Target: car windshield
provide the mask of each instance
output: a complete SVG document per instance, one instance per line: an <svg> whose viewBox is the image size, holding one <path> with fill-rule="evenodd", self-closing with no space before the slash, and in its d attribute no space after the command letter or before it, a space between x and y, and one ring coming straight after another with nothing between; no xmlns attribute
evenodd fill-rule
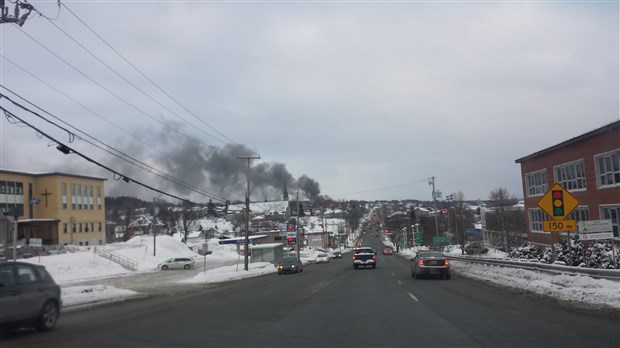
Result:
<svg viewBox="0 0 620 348"><path fill-rule="evenodd" d="M286 264L297 263L298 261L296 257L287 257L280 260L279 263L284 264Z"/></svg>

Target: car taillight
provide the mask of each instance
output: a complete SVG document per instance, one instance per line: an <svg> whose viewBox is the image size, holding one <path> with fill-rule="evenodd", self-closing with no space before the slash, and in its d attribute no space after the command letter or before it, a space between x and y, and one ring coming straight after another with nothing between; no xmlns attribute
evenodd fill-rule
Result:
<svg viewBox="0 0 620 348"><path fill-rule="evenodd" d="M449 261L446 259L444 263L446 266L449 265Z"/></svg>
<svg viewBox="0 0 620 348"><path fill-rule="evenodd" d="M355 256L352 257L354 261L356 258Z"/></svg>
<svg viewBox="0 0 620 348"><path fill-rule="evenodd" d="M373 260L376 260L376 256L373 255L372 259L373 257Z"/></svg>
<svg viewBox="0 0 620 348"><path fill-rule="evenodd" d="M420 265L424 265L424 261L423 260L419 260L418 263Z"/></svg>

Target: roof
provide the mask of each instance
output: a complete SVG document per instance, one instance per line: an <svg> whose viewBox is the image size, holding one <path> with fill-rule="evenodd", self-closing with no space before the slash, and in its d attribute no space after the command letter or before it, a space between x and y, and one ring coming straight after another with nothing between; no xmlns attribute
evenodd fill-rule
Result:
<svg viewBox="0 0 620 348"><path fill-rule="evenodd" d="M620 129L620 121L616 121L607 125L578 136L565 141L545 149L539 151L524 157L515 160L515 163L521 163L528 160L538 157L569 145L574 144L579 142L599 135L608 132L612 132Z"/></svg>
<svg viewBox="0 0 620 348"><path fill-rule="evenodd" d="M12 170L0 169L0 172L19 175L26 175L35 177L54 176L67 176L71 177L91 179L100 180L107 180L106 178L91 176L58 172L37 173L21 171Z"/></svg>

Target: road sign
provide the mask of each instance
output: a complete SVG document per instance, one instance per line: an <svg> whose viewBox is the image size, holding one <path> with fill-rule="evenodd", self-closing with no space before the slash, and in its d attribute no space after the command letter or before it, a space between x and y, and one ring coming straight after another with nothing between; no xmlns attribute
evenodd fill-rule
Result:
<svg viewBox="0 0 620 348"><path fill-rule="evenodd" d="M579 205L579 201L559 184L555 183L540 199L537 204L542 210L555 220L563 220Z"/></svg>
<svg viewBox="0 0 620 348"><path fill-rule="evenodd" d="M612 232L613 230L612 225L612 221L609 219L605 220L601 220L579 221L578 224L578 229L580 233L587 233L608 232Z"/></svg>
<svg viewBox="0 0 620 348"><path fill-rule="evenodd" d="M543 223L543 231L548 232L559 232L576 231L576 220L564 220L560 221L550 220L544 220Z"/></svg>
<svg viewBox="0 0 620 348"><path fill-rule="evenodd" d="M448 236L436 236L438 237L433 237L433 243L449 243L450 240Z"/></svg>
<svg viewBox="0 0 620 348"><path fill-rule="evenodd" d="M29 246L34 247L41 247L42 245L42 239L38 238L30 238L29 245Z"/></svg>
<svg viewBox="0 0 620 348"><path fill-rule="evenodd" d="M608 239L612 239L613 237L613 233L611 232L603 232L601 233L593 233L579 234L580 239L585 241L590 240Z"/></svg>

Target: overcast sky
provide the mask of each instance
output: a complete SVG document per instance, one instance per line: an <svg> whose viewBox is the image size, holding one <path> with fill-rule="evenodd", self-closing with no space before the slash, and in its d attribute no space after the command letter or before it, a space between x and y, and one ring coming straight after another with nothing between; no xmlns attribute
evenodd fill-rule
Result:
<svg viewBox="0 0 620 348"><path fill-rule="evenodd" d="M200 201L206 198L152 174L158 170L220 199L243 199L246 165L237 155L258 154L262 158L252 162L259 182L253 183L252 200L281 199L284 181L292 196L306 184L310 196L319 192L336 199L432 199L428 178L434 175L437 189L445 194L462 191L466 199L487 199L490 191L501 186L522 198L520 169L515 160L619 119L619 8L617 2L432 2L338 2L80 1L68 1L59 9L54 1L32 1L41 15L33 13L21 28L13 24L1 24L1 84L27 101L4 89L2 93L35 111L29 101L79 130L72 130L74 137L4 99L1 105L54 138L122 174L169 192ZM153 196L74 154L65 155L56 150L56 143L3 116L0 122L1 147L0 168L33 172L63 171L105 177L107 194ZM151 174L89 144L94 139L152 167Z"/></svg>

